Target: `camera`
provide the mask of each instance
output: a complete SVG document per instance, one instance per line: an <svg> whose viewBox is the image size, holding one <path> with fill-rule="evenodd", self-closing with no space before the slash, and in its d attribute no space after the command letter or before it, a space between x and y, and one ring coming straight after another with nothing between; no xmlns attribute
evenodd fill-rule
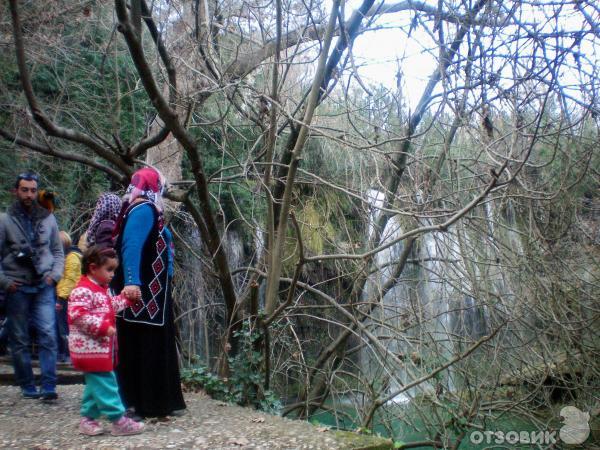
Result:
<svg viewBox="0 0 600 450"><path fill-rule="evenodd" d="M34 250L29 246L24 246L19 249L15 255L15 259L16 263L22 266L27 268L32 269L35 275L39 276L39 274L35 262L36 258L36 254Z"/></svg>
<svg viewBox="0 0 600 450"><path fill-rule="evenodd" d="M33 264L33 250L29 247L21 247L15 256L15 259L18 264L26 266L29 266Z"/></svg>

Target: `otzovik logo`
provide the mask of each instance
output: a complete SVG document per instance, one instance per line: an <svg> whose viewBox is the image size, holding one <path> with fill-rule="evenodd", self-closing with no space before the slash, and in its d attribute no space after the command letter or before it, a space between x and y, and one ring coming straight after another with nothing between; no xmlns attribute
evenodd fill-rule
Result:
<svg viewBox="0 0 600 450"><path fill-rule="evenodd" d="M495 431L487 430L485 431L473 431L470 435L470 442L474 444L542 444L553 445L557 443L558 439L556 430L548 431L519 431L515 430L505 431ZM590 414L572 406L566 406L561 409L560 416L564 424L561 428L558 434L561 442L568 445L575 445L584 443L588 438L590 434L590 429L589 424Z"/></svg>
<svg viewBox="0 0 600 450"><path fill-rule="evenodd" d="M561 408L560 415L564 422L564 426L560 430L559 434L561 441L567 444L581 444L585 442L589 436L590 432L589 422L590 414L582 411L575 407L571 406Z"/></svg>

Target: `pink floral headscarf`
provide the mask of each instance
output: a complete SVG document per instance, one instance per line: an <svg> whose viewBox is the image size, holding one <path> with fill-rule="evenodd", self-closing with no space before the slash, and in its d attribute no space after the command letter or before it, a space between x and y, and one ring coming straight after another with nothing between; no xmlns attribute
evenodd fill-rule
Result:
<svg viewBox="0 0 600 450"><path fill-rule="evenodd" d="M166 184L165 178L157 169L150 167L144 167L133 174L129 185L123 198L123 204L117 220L114 236L118 235L121 231L124 216L127 210L134 200L140 197L144 198L151 202L156 208L159 214L158 226L162 229L163 223L162 213L164 208L162 197Z"/></svg>
<svg viewBox="0 0 600 450"><path fill-rule="evenodd" d="M130 204L138 197L143 197L150 201L155 205L159 212L163 212L164 206L162 200L162 196L165 186L165 180L161 173L156 169L149 167L145 167L135 172L132 177L130 184L127 189L124 197L124 201Z"/></svg>

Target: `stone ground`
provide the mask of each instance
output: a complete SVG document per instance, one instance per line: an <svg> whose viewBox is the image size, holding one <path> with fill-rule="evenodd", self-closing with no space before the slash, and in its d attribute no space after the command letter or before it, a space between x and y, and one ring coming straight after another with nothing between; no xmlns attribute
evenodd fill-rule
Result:
<svg viewBox="0 0 600 450"><path fill-rule="evenodd" d="M186 393L187 413L181 417L169 417L161 420L151 419L146 421L146 431L140 435L125 437L114 437L109 434L91 437L78 434L79 404L83 388L81 384L58 386L59 400L52 404L46 404L38 400L23 399L18 388L13 386L0 386L0 449L26 448L39 450L54 449L119 449L124 448L147 449L325 449L383 449L392 448L390 441L317 427L307 422L287 419L213 400L202 393Z"/></svg>

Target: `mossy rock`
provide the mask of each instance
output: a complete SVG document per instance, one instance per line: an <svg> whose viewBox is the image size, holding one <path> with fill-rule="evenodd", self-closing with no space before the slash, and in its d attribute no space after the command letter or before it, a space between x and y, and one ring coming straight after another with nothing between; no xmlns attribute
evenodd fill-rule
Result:
<svg viewBox="0 0 600 450"><path fill-rule="evenodd" d="M344 449L353 450L386 450L393 449L394 447L392 440L376 436L366 435L348 431L334 431L336 440L342 444Z"/></svg>

